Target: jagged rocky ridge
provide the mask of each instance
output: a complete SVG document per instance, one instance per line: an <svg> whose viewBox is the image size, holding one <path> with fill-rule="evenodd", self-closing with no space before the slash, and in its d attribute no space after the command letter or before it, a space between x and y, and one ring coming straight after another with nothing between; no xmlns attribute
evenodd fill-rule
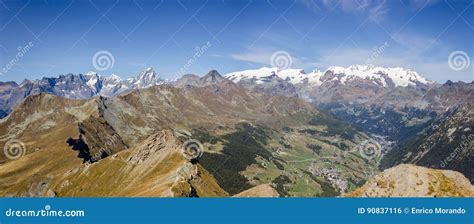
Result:
<svg viewBox="0 0 474 224"><path fill-rule="evenodd" d="M23 99L30 95L41 93L47 93L72 99L87 99L96 96L113 96L136 89L145 88L164 83L164 82L152 68L148 68L140 73L135 77L123 80L119 76L113 75L106 77L101 76L94 72L89 72L85 75L81 74L71 74L61 75L55 78L43 78L39 80L25 80L20 84L13 82L0 82L0 118L4 117L9 114L14 106L19 104Z"/></svg>

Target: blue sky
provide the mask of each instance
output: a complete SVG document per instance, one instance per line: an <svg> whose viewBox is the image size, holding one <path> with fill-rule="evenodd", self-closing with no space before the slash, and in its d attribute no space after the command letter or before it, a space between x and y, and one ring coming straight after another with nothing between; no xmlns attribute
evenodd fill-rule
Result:
<svg viewBox="0 0 474 224"><path fill-rule="evenodd" d="M369 63L377 65L409 68L434 81L459 80L472 81L474 70L474 6L472 0L457 1L427 0L353 0L300 0L278 1L214 0L204 1L190 0L172 1L150 0L120 1L76 0L54 1L50 0L20 1L1 0L0 8L0 81L31 79L56 76L67 73L85 73L94 69L93 58L97 52L108 51L113 57L113 65L98 73L105 75L116 74L124 78L133 76L147 67L153 67L163 78L173 78L186 73L203 74L214 68L223 74L234 71L270 66L271 57L274 52L287 51L291 57L291 68L300 68L310 71L316 69L323 70L332 65L344 66ZM458 71L449 68L448 57L455 51L462 51L464 59L470 60L471 64Z"/></svg>

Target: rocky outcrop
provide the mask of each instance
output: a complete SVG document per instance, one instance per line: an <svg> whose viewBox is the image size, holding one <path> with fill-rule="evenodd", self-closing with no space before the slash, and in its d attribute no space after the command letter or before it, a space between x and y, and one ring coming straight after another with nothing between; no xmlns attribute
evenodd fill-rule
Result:
<svg viewBox="0 0 474 224"><path fill-rule="evenodd" d="M458 172L446 170L439 170L421 167L413 165L403 164L386 170L367 181L363 186L351 192L343 195L347 197L474 197L474 186L470 184L469 180L460 173Z"/></svg>
<svg viewBox="0 0 474 224"><path fill-rule="evenodd" d="M113 196L152 197L201 197L224 196L228 195L217 183L212 175L203 168L198 162L193 164L184 157L181 151L183 141L178 138L172 130L162 130L147 139L135 147L115 154L92 164L85 164L78 169L72 170L63 176L54 178L51 182L57 184L48 186L60 196Z"/></svg>

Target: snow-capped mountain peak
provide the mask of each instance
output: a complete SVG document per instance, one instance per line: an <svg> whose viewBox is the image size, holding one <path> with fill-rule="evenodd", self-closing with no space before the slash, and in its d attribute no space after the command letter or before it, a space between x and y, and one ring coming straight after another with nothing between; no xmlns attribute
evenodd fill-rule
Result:
<svg viewBox="0 0 474 224"><path fill-rule="evenodd" d="M153 68L150 67L139 73L136 77L129 79L131 84L132 89L133 88L146 88L155 85L161 84L164 82L163 81L159 76L153 69Z"/></svg>
<svg viewBox="0 0 474 224"><path fill-rule="evenodd" d="M378 67L371 65L352 65L347 68L336 66L329 67L326 72L331 72L334 74L344 74L340 81L345 84L349 80L356 78L366 79L376 81L378 81L384 85L382 86L387 86L391 83L396 86L406 87L410 85L414 85L415 86L420 83L426 85L433 84L433 82L422 77L416 72L409 69L405 69L400 67L393 68L389 67Z"/></svg>
<svg viewBox="0 0 474 224"><path fill-rule="evenodd" d="M279 68L275 68L261 67L263 68L252 70L247 70L230 73L225 75L228 79L236 83L244 79L257 79L265 77L278 73Z"/></svg>
<svg viewBox="0 0 474 224"><path fill-rule="evenodd" d="M306 82L310 84L320 84L320 80L319 80L323 73L318 70L312 72L307 74L303 69L287 69L281 70L277 68L272 68L264 67L259 69L253 70L248 70L226 74L225 77L236 83L242 80L249 79L261 79L272 75L276 75L280 78L289 82L293 84L298 84Z"/></svg>
<svg viewBox="0 0 474 224"><path fill-rule="evenodd" d="M97 73L93 71L90 71L86 73L85 76L89 79L92 77L97 76Z"/></svg>
<svg viewBox="0 0 474 224"><path fill-rule="evenodd" d="M118 82L122 81L121 77L118 76L114 74L111 75L105 79L116 81L114 82Z"/></svg>
<svg viewBox="0 0 474 224"><path fill-rule="evenodd" d="M339 81L342 85L355 80L368 80L384 87L398 87L396 86L406 87L410 85L416 86L419 84L429 85L435 83L421 76L416 72L411 70L398 67L399 68L393 68L377 67L373 65L352 65L348 67L332 66L323 72L319 70L315 70L310 73L306 73L301 69L290 69L280 70L277 68L269 68L265 67L254 70L248 70L230 73L224 76L236 83L246 79L260 79L275 74L282 79L287 81L295 85L299 84L320 85L328 81Z"/></svg>
<svg viewBox="0 0 474 224"><path fill-rule="evenodd" d="M87 73L86 74L85 76L87 81L86 84L95 91L97 91L98 88L100 88L99 85L99 81L101 77L95 72L91 71Z"/></svg>
<svg viewBox="0 0 474 224"><path fill-rule="evenodd" d="M288 81L293 84L299 84L306 83L310 85L319 85L323 82L321 82L321 78L323 74L324 73L318 70L315 70L309 73L305 73L305 71L301 69L287 69L279 72L278 75L283 79Z"/></svg>

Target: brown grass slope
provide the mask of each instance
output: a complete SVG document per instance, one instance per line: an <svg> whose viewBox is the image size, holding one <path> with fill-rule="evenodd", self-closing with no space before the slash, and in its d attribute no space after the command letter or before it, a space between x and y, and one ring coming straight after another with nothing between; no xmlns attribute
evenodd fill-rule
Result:
<svg viewBox="0 0 474 224"><path fill-rule="evenodd" d="M82 161L77 158L77 153L70 149L65 140L71 136L78 136L77 122L84 116L94 116L96 112L93 101L69 100L46 94L40 94L38 95L29 97L15 110L7 117L0 121L0 147L2 151L0 155L0 195L7 196L37 196L37 192L42 192L47 189L49 180L53 177L64 173L70 169L81 165ZM5 156L4 147L5 143L11 139L21 140L25 145L24 152L24 156L16 160L10 160ZM73 112L75 109L82 112Z"/></svg>
<svg viewBox="0 0 474 224"><path fill-rule="evenodd" d="M117 153L96 163L86 164L71 170L55 179L52 189L59 196L103 196L160 197L229 196L217 183L213 176L198 164L193 164L183 157L180 151L183 142L177 138L174 132L170 130L163 130L151 136L137 146L128 150Z"/></svg>
<svg viewBox="0 0 474 224"><path fill-rule="evenodd" d="M279 195L277 191L272 187L268 184L262 184L249 189L242 192L233 196L234 197L279 197Z"/></svg>
<svg viewBox="0 0 474 224"><path fill-rule="evenodd" d="M460 173L455 171L433 169L407 164L403 164L392 168L390 168L377 175L361 187L355 191L345 194L346 197L474 197L474 186L470 184L469 180Z"/></svg>

